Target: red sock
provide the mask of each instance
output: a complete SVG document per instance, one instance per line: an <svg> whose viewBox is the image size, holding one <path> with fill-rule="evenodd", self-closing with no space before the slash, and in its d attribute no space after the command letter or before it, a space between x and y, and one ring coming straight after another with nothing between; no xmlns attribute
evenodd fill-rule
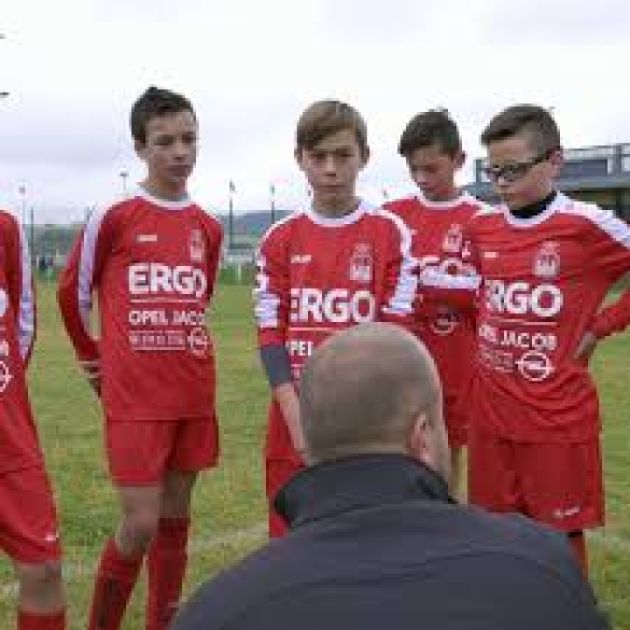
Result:
<svg viewBox="0 0 630 630"><path fill-rule="evenodd" d="M586 543L584 533L581 531L568 532L567 536L579 564L582 569L584 577L588 579L588 561Z"/></svg>
<svg viewBox="0 0 630 630"><path fill-rule="evenodd" d="M66 626L65 610L49 614L31 613L18 609L18 630L65 630Z"/></svg>
<svg viewBox="0 0 630 630"><path fill-rule="evenodd" d="M108 541L102 554L96 577L89 622L88 630L119 630L121 621L130 596L137 579L142 564L143 556L127 558L120 553L113 538Z"/></svg>
<svg viewBox="0 0 630 630"><path fill-rule="evenodd" d="M177 518L164 518L160 519L156 536L153 541L148 555L148 597L146 614L147 622L146 630L166 630L178 608L187 561L187 554L186 550L190 521L187 516Z"/></svg>

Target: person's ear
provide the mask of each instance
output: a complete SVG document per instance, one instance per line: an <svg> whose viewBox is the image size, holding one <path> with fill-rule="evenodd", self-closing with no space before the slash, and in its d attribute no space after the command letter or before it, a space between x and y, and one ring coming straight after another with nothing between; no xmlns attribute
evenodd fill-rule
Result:
<svg viewBox="0 0 630 630"><path fill-rule="evenodd" d="M362 170L367 164L371 155L369 146L365 146L364 150L362 152L361 168Z"/></svg>
<svg viewBox="0 0 630 630"><path fill-rule="evenodd" d="M141 160L145 160L145 154L146 144L139 141L140 140L135 140L134 143L134 149L137 155Z"/></svg>
<svg viewBox="0 0 630 630"><path fill-rule="evenodd" d="M553 168L554 172L554 177L557 177L564 166L565 162L563 153L561 149L556 149L550 154L549 161Z"/></svg>
<svg viewBox="0 0 630 630"><path fill-rule="evenodd" d="M299 168L303 171L304 170L303 165L303 149L298 147L297 146L294 152L294 156Z"/></svg>
<svg viewBox="0 0 630 630"><path fill-rule="evenodd" d="M428 418L425 411L418 413L414 420L407 439L407 450L409 455L422 462L429 465L432 461L427 433L428 429Z"/></svg>
<svg viewBox="0 0 630 630"><path fill-rule="evenodd" d="M466 160L466 153L463 151L459 151L456 156L455 159L455 166L456 170L458 170L462 168Z"/></svg>

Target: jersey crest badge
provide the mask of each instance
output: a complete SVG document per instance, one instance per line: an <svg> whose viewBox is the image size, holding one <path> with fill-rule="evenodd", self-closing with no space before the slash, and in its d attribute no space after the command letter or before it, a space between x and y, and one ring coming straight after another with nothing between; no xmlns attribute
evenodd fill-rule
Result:
<svg viewBox="0 0 630 630"><path fill-rule="evenodd" d="M190 258L192 262L203 263L205 252L205 246L203 236L201 230L197 229L193 229L190 234L189 247Z"/></svg>
<svg viewBox="0 0 630 630"><path fill-rule="evenodd" d="M452 224L445 235L442 247L443 251L454 254L459 253L463 245L463 232L461 224Z"/></svg>
<svg viewBox="0 0 630 630"><path fill-rule="evenodd" d="M559 247L558 243L551 241L545 241L542 245L535 257L533 271L534 275L543 278L553 278L558 276L560 269L560 262Z"/></svg>
<svg viewBox="0 0 630 630"><path fill-rule="evenodd" d="M357 243L352 254L350 260L349 277L353 282L368 283L372 282L372 273L373 263L372 246L368 243Z"/></svg>

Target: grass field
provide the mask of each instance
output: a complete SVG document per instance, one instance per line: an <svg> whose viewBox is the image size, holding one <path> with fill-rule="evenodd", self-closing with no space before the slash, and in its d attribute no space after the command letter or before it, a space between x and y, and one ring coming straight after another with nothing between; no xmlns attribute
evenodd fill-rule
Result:
<svg viewBox="0 0 630 630"><path fill-rule="evenodd" d="M219 364L219 411L221 420L222 466L202 477L195 494L193 535L190 550L191 560L184 592L190 593L199 583L265 541L265 509L262 478L261 447L266 416L267 390L260 372L255 345L248 287L220 286L212 319ZM61 511L69 598L70 629L85 628L95 564L103 541L112 531L117 518L116 506L104 464L100 412L96 401L77 369L57 313L52 285L39 286L39 323L38 346L30 372L31 391L50 473L53 479ZM598 595L619 630L630 629L630 333L602 345L593 365L600 387L605 418L604 439L609 525L591 536L592 579ZM12 629L15 586L8 561L0 564L0 629ZM127 630L143 630L144 585L140 583L122 626Z"/></svg>

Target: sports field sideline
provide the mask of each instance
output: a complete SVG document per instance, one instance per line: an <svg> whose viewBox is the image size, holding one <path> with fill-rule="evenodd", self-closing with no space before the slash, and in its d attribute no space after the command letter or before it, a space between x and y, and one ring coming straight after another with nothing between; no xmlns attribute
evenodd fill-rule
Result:
<svg viewBox="0 0 630 630"><path fill-rule="evenodd" d="M185 590L188 594L198 583L265 540L265 509L262 477L261 448L266 417L267 389L259 367L251 315L250 291L248 286L220 285L210 320L217 346L222 452L221 467L203 477L196 491L194 528L190 551L191 558ZM102 451L100 408L75 364L56 309L53 283L38 286L38 340L30 374L31 393L49 468L61 509L69 600L70 628L84 628L91 590L94 567L104 538L112 532L117 515L113 492L107 478ZM596 356L593 368L600 386L604 415L604 433L608 526L591 536L591 572L594 585L617 630L630 630L630 505L628 501L630 480L630 332L604 343ZM7 559L0 566L0 628L12 628L15 586ZM143 629L144 588L140 584L124 622L125 630Z"/></svg>

